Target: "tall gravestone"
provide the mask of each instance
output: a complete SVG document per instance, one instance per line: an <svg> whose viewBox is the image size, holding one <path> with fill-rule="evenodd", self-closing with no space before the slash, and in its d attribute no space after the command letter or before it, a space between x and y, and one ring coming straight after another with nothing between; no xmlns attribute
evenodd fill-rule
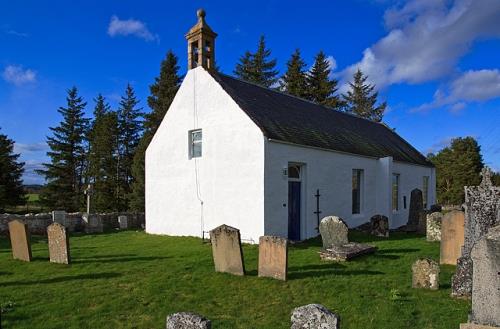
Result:
<svg viewBox="0 0 500 329"><path fill-rule="evenodd" d="M288 240L285 238L274 236L263 236L259 238L259 251L258 274L259 277L268 277L286 281L287 277L288 255Z"/></svg>
<svg viewBox="0 0 500 329"><path fill-rule="evenodd" d="M444 215L441 224L441 232L440 255L440 264L457 265L457 260L460 256L462 248L464 244L464 225L465 217L464 212L457 210L452 210Z"/></svg>
<svg viewBox="0 0 500 329"><path fill-rule="evenodd" d="M32 256L30 241L30 233L27 224L21 220L15 219L8 223L13 258L24 261L31 262Z"/></svg>
<svg viewBox="0 0 500 329"><path fill-rule="evenodd" d="M482 171L482 183L478 186L473 186L465 187L465 226L464 245L462 249L461 256L458 260L456 272L452 279L452 295L458 297L467 297L471 296L472 290L472 283L473 265L471 257L471 252L474 245L487 233L490 228L500 224L499 212L500 204L500 187L493 186L491 180L492 171L486 167Z"/></svg>
<svg viewBox="0 0 500 329"><path fill-rule="evenodd" d="M226 225L222 225L210 231L210 238L212 246L213 258L216 272L224 272L236 275L244 275L245 273L241 243L240 231L237 229Z"/></svg>
<svg viewBox="0 0 500 329"><path fill-rule="evenodd" d="M67 231L65 227L58 223L53 223L47 227L47 231L49 251L50 262L57 263L66 264L70 264L70 257L69 236Z"/></svg>
<svg viewBox="0 0 500 329"><path fill-rule="evenodd" d="M423 208L423 202L422 191L418 189L411 190L410 201L409 215L406 227L406 232L416 232L419 228L419 224L421 220L420 217L422 216Z"/></svg>

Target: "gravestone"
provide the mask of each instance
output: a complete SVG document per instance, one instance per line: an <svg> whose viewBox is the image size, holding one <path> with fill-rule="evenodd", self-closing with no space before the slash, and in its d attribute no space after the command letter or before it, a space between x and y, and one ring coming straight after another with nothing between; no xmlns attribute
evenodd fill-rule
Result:
<svg viewBox="0 0 500 329"><path fill-rule="evenodd" d="M86 214L81 215L85 225L85 232L88 233L102 233L103 231L103 226L102 219L99 215L95 214L90 214L84 213Z"/></svg>
<svg viewBox="0 0 500 329"><path fill-rule="evenodd" d="M500 206L500 187L493 186L491 180L492 171L486 167L481 171L482 181L479 186L471 186L465 187L465 218L464 245L462 249L461 256L458 260L456 272L452 279L452 296L459 297L470 297L472 292L472 285L473 263L470 255L473 247L483 236L487 234L489 229L500 224L499 210Z"/></svg>
<svg viewBox="0 0 500 329"><path fill-rule="evenodd" d="M52 218L53 222L61 224L65 226L66 226L66 211L60 210L55 210L53 211L52 212Z"/></svg>
<svg viewBox="0 0 500 329"><path fill-rule="evenodd" d="M128 221L128 217L124 215L120 215L119 217L118 215L119 228L122 229L128 229L129 227Z"/></svg>
<svg viewBox="0 0 500 329"><path fill-rule="evenodd" d="M211 329L211 321L197 314L188 312L181 312L175 313L167 316L166 323L166 329Z"/></svg>
<svg viewBox="0 0 500 329"><path fill-rule="evenodd" d="M370 221L371 227L370 234L375 236L382 237L389 237L389 224L388 219L386 216L380 215L375 215L371 217Z"/></svg>
<svg viewBox="0 0 500 329"><path fill-rule="evenodd" d="M435 290L439 289L439 275L440 269L438 263L431 259L425 258L416 261L412 266L412 288L421 288Z"/></svg>
<svg viewBox="0 0 500 329"><path fill-rule="evenodd" d="M411 190L410 201L409 215L406 227L406 232L417 232L419 225L421 213L423 210L423 202L422 191L418 189Z"/></svg>
<svg viewBox="0 0 500 329"><path fill-rule="evenodd" d="M460 256L461 250L464 243L464 224L465 216L463 211L453 210L444 215L442 219L441 226L440 260L440 264L457 265L457 260Z"/></svg>
<svg viewBox="0 0 500 329"><path fill-rule="evenodd" d="M49 252L50 262L57 263L66 264L70 264L70 258L69 237L68 233L65 227L58 223L53 223L47 227L47 231Z"/></svg>
<svg viewBox="0 0 500 329"><path fill-rule="evenodd" d="M291 329L340 329L340 320L339 316L332 312L322 305L318 304L311 304L299 307L298 307L293 310L291 316Z"/></svg>
<svg viewBox="0 0 500 329"><path fill-rule="evenodd" d="M475 244L471 252L471 257L473 261L472 309L470 321L476 324L500 327L500 225L489 230L489 232Z"/></svg>
<svg viewBox="0 0 500 329"><path fill-rule="evenodd" d="M30 262L32 258L32 255L30 241L30 233L27 224L20 220L16 219L9 222L8 225L11 244L12 250L12 255L14 259Z"/></svg>
<svg viewBox="0 0 500 329"><path fill-rule="evenodd" d="M212 246L213 258L216 272L224 272L236 275L244 275L245 273L241 244L240 231L237 229L226 225L222 225L210 231L210 238Z"/></svg>
<svg viewBox="0 0 500 329"><path fill-rule="evenodd" d="M329 216L322 219L320 223L320 232L323 244L323 249L319 252L321 260L334 261L345 261L361 255L376 252L376 247L369 245L348 241L348 227L342 219L336 216Z"/></svg>
<svg viewBox="0 0 500 329"><path fill-rule="evenodd" d="M427 210L421 210L419 214L419 218L417 228L417 233L419 234L426 235L427 233L427 216L430 212Z"/></svg>
<svg viewBox="0 0 500 329"><path fill-rule="evenodd" d="M325 249L334 246L341 246L348 243L348 227L345 223L340 217L334 216L329 216L322 219L319 226L319 230L322 238L323 246Z"/></svg>
<svg viewBox="0 0 500 329"><path fill-rule="evenodd" d="M259 238L259 251L258 274L259 277L269 277L281 280L286 281L287 277L288 253L288 240L285 238L273 236L263 236Z"/></svg>
<svg viewBox="0 0 500 329"><path fill-rule="evenodd" d="M431 242L434 241L441 241L441 229L443 214L440 212L434 212L426 215L426 237L427 241Z"/></svg>

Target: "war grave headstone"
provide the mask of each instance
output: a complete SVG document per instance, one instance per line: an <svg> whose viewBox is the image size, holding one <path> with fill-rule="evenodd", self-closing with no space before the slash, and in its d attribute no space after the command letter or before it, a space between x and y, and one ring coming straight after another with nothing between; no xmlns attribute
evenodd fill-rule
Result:
<svg viewBox="0 0 500 329"><path fill-rule="evenodd" d="M210 231L210 239L212 247L213 258L216 272L224 272L236 275L244 275L245 273L241 243L240 231L237 229L226 225L222 225Z"/></svg>

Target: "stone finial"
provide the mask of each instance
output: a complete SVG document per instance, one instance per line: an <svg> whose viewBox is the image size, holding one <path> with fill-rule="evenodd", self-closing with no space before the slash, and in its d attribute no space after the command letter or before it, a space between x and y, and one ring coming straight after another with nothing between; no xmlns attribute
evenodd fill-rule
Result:
<svg viewBox="0 0 500 329"><path fill-rule="evenodd" d="M482 176L482 180L480 184L481 187L488 187L492 186L492 180L491 182L492 172L490 168L485 166L481 171L480 175Z"/></svg>
<svg viewBox="0 0 500 329"><path fill-rule="evenodd" d="M205 10L203 8L199 8L197 11L197 17L202 20L205 18L206 14Z"/></svg>

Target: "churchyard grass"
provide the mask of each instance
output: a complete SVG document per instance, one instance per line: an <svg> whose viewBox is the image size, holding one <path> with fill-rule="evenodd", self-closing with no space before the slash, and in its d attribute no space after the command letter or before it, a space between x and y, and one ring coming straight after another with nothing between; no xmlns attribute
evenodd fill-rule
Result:
<svg viewBox="0 0 500 329"><path fill-rule="evenodd" d="M392 233L389 239L372 237L358 232L350 232L350 240L374 244L379 247L378 252L343 263L321 262L318 253L322 245L319 238L291 246L289 252L289 274L287 282L257 277L258 246L244 245L243 250L247 276L243 277L214 272L210 245L196 238L154 236L132 230L94 235L72 235L70 238L72 265L49 264L46 238L32 237L33 262L27 263L11 259L10 243L6 237L0 237L0 303L5 310L2 319L3 328L164 328L165 318L170 313L181 311L192 311L203 315L212 320L213 328L290 328L290 311L295 307L311 303L320 303L340 315L343 329L390 328L458 328L459 323L466 322L470 305L469 301L450 298L450 279L455 266L441 266L439 291L411 289L411 264L421 256L439 260L439 242L425 242L425 237L402 233Z"/></svg>

